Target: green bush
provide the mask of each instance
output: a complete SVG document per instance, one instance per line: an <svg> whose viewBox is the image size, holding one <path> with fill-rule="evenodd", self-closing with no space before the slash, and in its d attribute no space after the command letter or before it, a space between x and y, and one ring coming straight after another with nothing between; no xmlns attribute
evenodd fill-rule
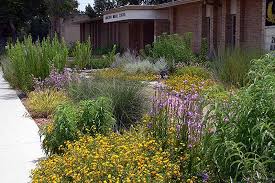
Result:
<svg viewBox="0 0 275 183"><path fill-rule="evenodd" d="M77 123L79 118L79 114L77 108L74 106L70 104L65 104L61 106L59 106L54 115L53 123L46 126L45 127L41 132L41 134L44 138L42 144L44 151L48 154L60 153L63 151L59 148L66 143L65 142L67 141L72 141L77 140L78 136L77 131Z"/></svg>
<svg viewBox="0 0 275 183"><path fill-rule="evenodd" d="M115 121L113 117L111 105L109 99L103 98L98 98L97 100L93 100L81 101L79 104L75 105L68 103L62 105L58 107L55 113L53 118L53 122L45 127L41 132L41 134L44 138L42 144L43 148L47 154L62 153L62 146L65 146L66 141L74 141L78 139L79 135L84 134L88 134L94 136L99 133L104 135L114 127Z"/></svg>
<svg viewBox="0 0 275 183"><path fill-rule="evenodd" d="M154 42L152 47L150 51L150 55L154 58L165 58L168 62L169 60L169 65L173 65L173 61L176 63L182 62L186 63L193 62L195 57L192 51L192 33L188 33L183 36L177 35L178 34L170 35L164 34L158 37L156 41Z"/></svg>
<svg viewBox="0 0 275 183"><path fill-rule="evenodd" d="M7 52L7 59L3 63L3 70L5 77L10 83L14 87L26 92L32 90L34 78L44 79L49 76L51 64L52 65L59 70L57 71L62 71L66 65L68 53L67 48L64 42L65 41L59 42L56 36L53 40L48 39L44 39L41 43L33 43L31 37L27 37L21 42L17 41L14 45L9 45Z"/></svg>
<svg viewBox="0 0 275 183"><path fill-rule="evenodd" d="M91 67L94 69L100 69L107 68L111 67L111 66L115 60L116 50L116 45L114 45L112 50L106 54L101 56L102 57L97 58L93 58L91 61Z"/></svg>
<svg viewBox="0 0 275 183"><path fill-rule="evenodd" d="M227 49L222 53L220 53L216 59L214 59L213 65L214 71L219 79L225 83L231 85L233 85L237 87L241 87L245 85L247 81L246 76L249 70L251 63L249 62L253 59L259 58L261 54L261 51L257 50L244 50L236 48L237 49L230 50L232 49Z"/></svg>
<svg viewBox="0 0 275 183"><path fill-rule="evenodd" d="M140 120L144 112L146 105L146 96L143 90L144 85L139 82L132 81L114 80L108 80L98 79L94 80L88 79L81 79L83 80L72 82L68 88L68 92L71 98L77 101L97 98L98 97L106 97L111 99L112 103L113 113L115 118L117 122L116 125L116 129L128 128L136 122Z"/></svg>
<svg viewBox="0 0 275 183"><path fill-rule="evenodd" d="M77 42L75 46L75 48L73 52L74 60L75 64L78 69L82 69L90 67L91 57L92 50L90 40L86 41L88 42L83 43Z"/></svg>
<svg viewBox="0 0 275 183"><path fill-rule="evenodd" d="M275 94L275 77L274 73L275 63L275 59L272 52L261 59L253 60L248 76L249 85L245 87L234 97L227 103L216 104L209 116L216 130L208 135L205 142L208 150L209 158L213 164L216 176L222 178L227 182L231 179L235 182L271 182L274 177L275 163L275 136L275 125L274 121L275 117L275 106L274 102Z"/></svg>
<svg viewBox="0 0 275 183"><path fill-rule="evenodd" d="M183 75L195 76L205 79L210 79L211 77L211 76L210 72L206 69L202 67L196 66L184 66L186 67L182 67L176 70L175 74L178 76Z"/></svg>
<svg viewBox="0 0 275 183"><path fill-rule="evenodd" d="M81 115L79 119L78 126L81 132L87 133L93 136L94 136L99 133L105 135L114 127L115 123L115 119L113 118L111 101L109 99L100 97L95 101L91 100L85 101L80 102L80 113Z"/></svg>
<svg viewBox="0 0 275 183"><path fill-rule="evenodd" d="M38 91L32 92L28 94L28 98L26 101L27 108L29 109L32 115L32 117L44 117L46 118L53 113L58 106L63 103L68 101L68 99L65 93L61 91L51 90L47 90L43 91Z"/></svg>

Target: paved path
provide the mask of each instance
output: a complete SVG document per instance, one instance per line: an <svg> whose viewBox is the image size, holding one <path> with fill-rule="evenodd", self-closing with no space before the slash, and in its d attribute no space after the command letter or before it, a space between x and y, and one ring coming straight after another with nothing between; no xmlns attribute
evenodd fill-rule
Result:
<svg viewBox="0 0 275 183"><path fill-rule="evenodd" d="M27 112L20 100L17 96L15 91L11 89L8 83L3 79L1 69L0 67L0 183L25 183L30 182L30 174L31 170L35 167L35 164L39 158L44 157L40 145L40 138L38 134L38 128L34 121L28 117L26 117Z"/></svg>

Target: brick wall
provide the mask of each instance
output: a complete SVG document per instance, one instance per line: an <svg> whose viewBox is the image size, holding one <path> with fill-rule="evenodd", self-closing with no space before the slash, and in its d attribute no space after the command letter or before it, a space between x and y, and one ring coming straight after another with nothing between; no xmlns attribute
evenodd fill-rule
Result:
<svg viewBox="0 0 275 183"><path fill-rule="evenodd" d="M154 35L157 36L161 35L163 33L168 33L169 35L170 31L170 25L168 20L155 20L154 23Z"/></svg>
<svg viewBox="0 0 275 183"><path fill-rule="evenodd" d="M191 3L189 4L181 5L174 8L174 29L175 27L174 33L177 33L183 35L184 33L191 32L193 33L193 49L196 53L200 50L202 34L202 4L200 3Z"/></svg>
<svg viewBox="0 0 275 183"><path fill-rule="evenodd" d="M241 25L240 29L241 33L240 43L242 47L256 48L262 48L263 46L263 33L262 18L263 14L262 11L263 7L263 3L262 0L252 0L254 1L248 0L243 0L241 3Z"/></svg>

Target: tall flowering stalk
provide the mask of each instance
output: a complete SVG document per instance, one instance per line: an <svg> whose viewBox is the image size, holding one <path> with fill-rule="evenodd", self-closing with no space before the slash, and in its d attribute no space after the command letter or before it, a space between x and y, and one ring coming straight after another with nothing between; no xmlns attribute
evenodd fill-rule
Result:
<svg viewBox="0 0 275 183"><path fill-rule="evenodd" d="M149 133L159 141L164 149L168 149L175 160L180 162L182 175L183 175L182 180L195 179L192 175L197 175L194 177L200 177L203 181L204 179L201 175L200 160L200 155L199 151L201 140L205 126L204 123L203 112L204 100L193 87L191 91L186 92L184 91L178 92L172 91L162 84L155 85L155 93L152 99L152 107L150 113L149 112L148 128ZM203 83L201 83L201 87L203 87Z"/></svg>
<svg viewBox="0 0 275 183"><path fill-rule="evenodd" d="M152 108L150 112L151 122L148 127L153 126L163 129L158 129L155 131L165 131L171 129L175 129L175 137L179 140L184 140L183 144L184 143L190 147L196 145L200 140L201 136L203 132L203 111L202 107L203 101L202 97L193 89L192 91L187 93L183 91L179 92L174 91L170 92L164 85L158 84L155 88L155 94L152 100ZM164 138L163 136L160 138Z"/></svg>

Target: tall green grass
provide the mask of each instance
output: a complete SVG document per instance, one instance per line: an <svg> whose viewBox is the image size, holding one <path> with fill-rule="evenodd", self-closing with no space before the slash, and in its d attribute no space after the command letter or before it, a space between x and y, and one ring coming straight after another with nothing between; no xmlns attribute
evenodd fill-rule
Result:
<svg viewBox="0 0 275 183"><path fill-rule="evenodd" d="M216 177L219 177L220 181L225 182L274 182L275 158L275 125L274 121L275 117L275 76L274 72L275 64L275 58L273 54L269 54L261 59L256 59L251 62L251 67L248 73L248 84L240 90L241 91L226 104L222 103L220 105L216 104L209 116L211 123L215 125L205 140L205 146L208 151L208 156L213 166L212 170L215 170Z"/></svg>
<svg viewBox="0 0 275 183"><path fill-rule="evenodd" d="M74 49L73 53L74 59L75 64L78 69L82 69L90 67L91 63L90 64L91 60L92 50L91 44L89 39L87 42L83 43L77 42Z"/></svg>
<svg viewBox="0 0 275 183"><path fill-rule="evenodd" d="M213 65L212 65L217 77L226 84L231 85L233 85L237 87L243 87L247 82L246 76L250 68L251 64L251 60L254 59L258 58L261 56L262 52L261 50L253 50L241 49L238 48L234 49L227 49L223 52L220 52L216 58L214 60Z"/></svg>
<svg viewBox="0 0 275 183"><path fill-rule="evenodd" d="M52 40L48 38L41 41L42 42L33 43L31 36L23 38L25 39L22 42L18 41L14 44L9 44L7 51L7 58L2 61L4 75L6 79L10 82L12 86L26 92L31 90L33 86L33 78L45 79L50 73L50 69L52 65L59 70L57 71L63 71L67 61L68 54L68 50L64 40L60 41L58 39L56 36Z"/></svg>

